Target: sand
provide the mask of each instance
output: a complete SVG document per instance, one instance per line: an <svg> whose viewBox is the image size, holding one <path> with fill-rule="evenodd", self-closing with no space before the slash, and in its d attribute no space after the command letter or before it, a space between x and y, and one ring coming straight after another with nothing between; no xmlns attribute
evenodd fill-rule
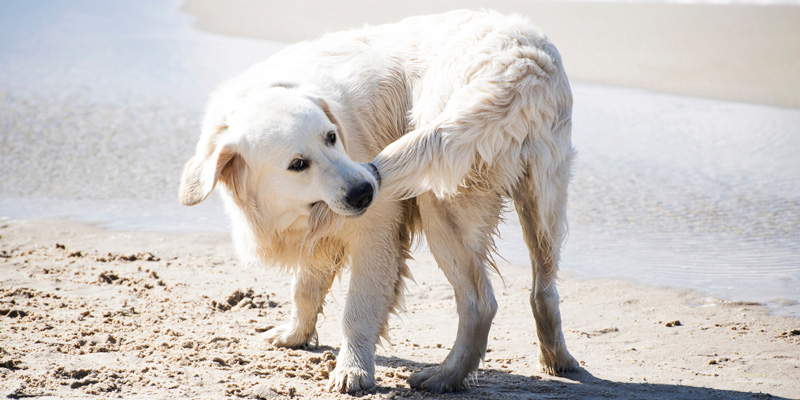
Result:
<svg viewBox="0 0 800 400"><path fill-rule="evenodd" d="M800 7L790 6L629 3L567 1L557 2L522 0L430 0L420 1L396 0L373 2L355 0L328 2L301 0L292 2L233 0L222 3L212 0L187 0L182 9L196 16L195 26L213 32L289 42L312 39L326 32L374 24L393 22L403 17L462 8L491 8L502 12L526 15L549 34L561 51L570 79L642 88L680 94L791 107L800 107L800 25Z"/></svg>
<svg viewBox="0 0 800 400"><path fill-rule="evenodd" d="M128 398L349 398L325 391L326 379L335 362L341 333L340 326L348 276L335 284L319 326L319 348L292 350L273 347L260 337L267 328L285 321L290 310L290 278L274 269L242 268L235 261L227 234L191 234L175 235L140 232L109 231L70 221L5 221L0 230L0 396L19 398L34 396ZM647 287L620 280L578 280L563 276L559 283L566 341L584 370L559 377L543 376L536 367L536 344L531 313L527 305L529 275L521 268L502 266L503 279L494 279L500 307L491 331L487 357L463 393L438 396L410 389L404 379L416 370L443 360L455 336L456 316L452 291L428 254L420 251L411 266L416 282L408 285L407 312L391 319L390 341L377 349L377 388L357 395L361 398L603 398L744 399L777 397L800 398L800 324L796 318L770 316L763 306L710 300L691 291Z"/></svg>

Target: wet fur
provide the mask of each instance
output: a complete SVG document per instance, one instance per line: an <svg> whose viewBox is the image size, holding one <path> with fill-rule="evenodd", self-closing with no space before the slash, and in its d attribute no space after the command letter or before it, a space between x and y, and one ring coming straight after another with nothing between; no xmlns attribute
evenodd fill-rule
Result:
<svg viewBox="0 0 800 400"><path fill-rule="evenodd" d="M494 236L505 201L514 200L532 263L531 305L539 340L542 369L551 374L578 368L564 343L555 284L560 249L566 234L567 189L574 152L571 145L571 94L559 53L546 36L523 19L490 12L457 11L445 14L405 19L400 23L326 35L323 39L293 45L223 85L210 100L197 153L186 165L179 198L188 206L202 201L218 183L233 223L233 240L244 263L277 265L294 270L292 315L289 322L266 333L267 339L280 346L301 347L315 340L317 318L334 277L349 265L352 279L343 318L343 341L328 387L333 391L353 392L374 387L375 344L387 332L388 315L401 309L410 247L415 235L423 231L438 264L454 288L459 320L455 344L442 365L417 372L408 379L412 386L439 392L459 390L484 356L489 330L497 307L488 273L493 267ZM311 126L335 126L343 145L325 150L327 155L311 161L324 179L287 173L271 161L287 156L282 151L296 142L317 143ZM300 194L314 184L325 190L319 193L338 193L332 182L349 182L356 178L381 185L377 197L361 217L343 217L335 197L325 200ZM268 110L286 106L286 112L242 118L257 100ZM273 125L296 126L297 132L275 131ZM297 187L291 177L312 182ZM378 175L362 164L371 161ZM303 109L294 120L285 116ZM263 132L249 128L265 123Z"/></svg>

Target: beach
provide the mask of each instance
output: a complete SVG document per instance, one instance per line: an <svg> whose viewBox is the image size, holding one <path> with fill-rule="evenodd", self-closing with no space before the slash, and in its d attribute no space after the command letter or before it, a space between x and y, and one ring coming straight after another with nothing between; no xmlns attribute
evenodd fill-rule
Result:
<svg viewBox="0 0 800 400"><path fill-rule="evenodd" d="M234 257L227 218L216 195L198 207L180 207L176 198L182 165L193 155L207 95L217 84L296 41L310 39L329 31L394 21L404 16L460 8L490 8L527 15L551 36L563 54L575 98L573 141L578 152L570 194L570 235L564 248L558 283L566 343L583 369L555 378L537 369L537 343L528 298L532 278L516 215L508 211L497 242L501 275L492 278L500 309L491 329L487 356L462 393L435 395L410 389L405 380L413 371L443 361L454 339L457 318L453 292L422 241L414 250L405 311L390 320L389 339L377 348L377 389L356 395L360 398L620 398L713 399L800 398L800 211L800 100L800 5L536 2L532 1L337 3L197 0L154 4L84 0L70 3L9 1L0 4L0 393L10 398L351 398L324 390L339 349L348 275L335 282L318 326L319 346L307 349L280 349L266 343L262 332L288 319L291 276L273 267L245 268Z"/></svg>
<svg viewBox="0 0 800 400"><path fill-rule="evenodd" d="M4 271L0 297L0 394L8 397L101 398L352 398L326 392L326 379L334 363L341 335L340 325L347 289L347 275L335 283L318 327L319 347L295 350L276 348L260 338L265 330L285 321L290 311L290 277L277 271L237 266L227 235L202 233L174 235L145 232L111 232L79 223L58 221L20 221L1 224L0 268ZM564 275L559 281L565 338L583 370L558 377L546 376L537 370L537 346L528 302L530 275L522 269L505 267L494 280L499 308L491 330L486 358L464 392L439 396L410 389L404 379L413 371L443 360L452 343L457 318L452 290L428 254L418 254L410 266L416 283L410 283L406 297L406 312L390 319L389 341L377 347L376 389L356 396L365 399L403 398L602 399L738 399L797 398L799 330L796 318L772 316L761 305L722 301L696 306L707 301L699 292L655 288L617 279L578 280Z"/></svg>

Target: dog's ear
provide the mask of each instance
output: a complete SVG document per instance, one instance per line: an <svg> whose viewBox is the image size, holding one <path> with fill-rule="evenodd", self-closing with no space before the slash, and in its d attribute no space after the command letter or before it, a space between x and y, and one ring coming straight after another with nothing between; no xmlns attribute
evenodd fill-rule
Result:
<svg viewBox="0 0 800 400"><path fill-rule="evenodd" d="M182 175L179 196L181 204L189 206L198 204L207 198L216 185L217 181L221 179L232 188L237 186L239 173L233 170L239 170L243 164L232 143L211 143L207 146L198 146L198 153L187 162ZM220 133L228 127L223 126L218 128L217 133L212 139L221 139Z"/></svg>
<svg viewBox="0 0 800 400"><path fill-rule="evenodd" d="M337 126L337 130L339 131L339 136L343 146L347 150L347 144L345 138L346 135L344 134L342 125L336 117L334 113L328 103L323 98L311 95L308 97L313 101L322 109L326 116L333 124Z"/></svg>

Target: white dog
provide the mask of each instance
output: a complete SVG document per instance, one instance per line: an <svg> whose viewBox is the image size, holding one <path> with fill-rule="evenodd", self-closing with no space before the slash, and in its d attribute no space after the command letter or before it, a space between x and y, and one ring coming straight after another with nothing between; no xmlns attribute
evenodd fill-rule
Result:
<svg viewBox="0 0 800 400"><path fill-rule="evenodd" d="M374 387L375 345L386 332L388 315L402 306L410 243L422 231L438 264L454 288L459 320L456 341L442 365L416 372L409 378L410 386L439 392L458 390L486 353L488 331L497 308L488 274L492 267L493 236L506 198L513 199L532 261L533 285L530 299L539 339L540 363L548 374L578 368L564 344L555 282L560 248L565 235L567 191L573 150L571 144L571 93L558 51L546 36L523 19L490 12L457 11L439 15L409 18L398 23L327 35L318 40L293 45L228 82L212 95L195 156L185 165L179 199L185 206L202 202L219 182L233 225L234 244L243 261L285 266L294 270L292 320L266 333L275 346L301 347L315 338L317 317L334 277L349 265L351 278L344 314L343 337L335 369L330 376L330 390L353 392Z"/></svg>

